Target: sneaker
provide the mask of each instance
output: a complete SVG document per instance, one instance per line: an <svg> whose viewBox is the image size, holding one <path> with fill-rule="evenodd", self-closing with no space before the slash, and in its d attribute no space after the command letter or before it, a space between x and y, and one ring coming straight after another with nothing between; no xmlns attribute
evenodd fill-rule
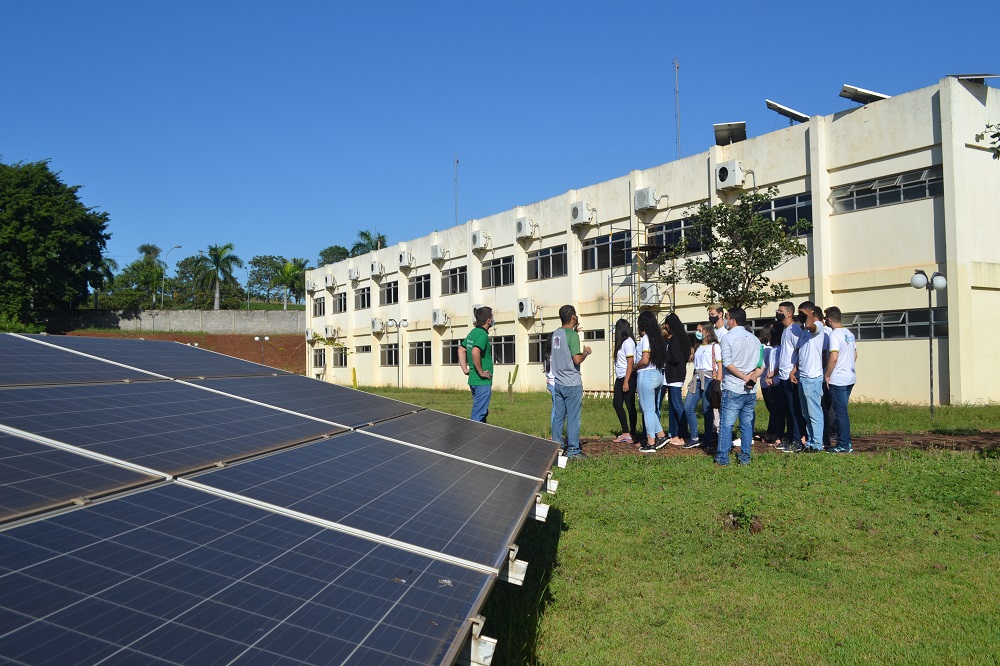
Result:
<svg viewBox="0 0 1000 666"><path fill-rule="evenodd" d="M796 452L804 454L811 454L823 452L821 448L816 448L805 446Z"/></svg>
<svg viewBox="0 0 1000 666"><path fill-rule="evenodd" d="M654 449L658 450L664 447L671 439L665 435L665 436L661 438L657 436L654 441Z"/></svg>
<svg viewBox="0 0 1000 666"><path fill-rule="evenodd" d="M639 447L639 451L642 453L654 453L658 450L656 447L648 444L644 444Z"/></svg>
<svg viewBox="0 0 1000 666"><path fill-rule="evenodd" d="M684 449L688 449L699 448L701 444L700 440L694 439L686 442L683 446Z"/></svg>
<svg viewBox="0 0 1000 666"><path fill-rule="evenodd" d="M844 446L838 445L833 447L829 451L832 453L853 453L853 446Z"/></svg>
<svg viewBox="0 0 1000 666"><path fill-rule="evenodd" d="M782 447L780 451L787 453L797 453L802 452L805 448L802 444L790 443Z"/></svg>
<svg viewBox="0 0 1000 666"><path fill-rule="evenodd" d="M575 460L586 459L590 457L581 451L566 456L570 459Z"/></svg>

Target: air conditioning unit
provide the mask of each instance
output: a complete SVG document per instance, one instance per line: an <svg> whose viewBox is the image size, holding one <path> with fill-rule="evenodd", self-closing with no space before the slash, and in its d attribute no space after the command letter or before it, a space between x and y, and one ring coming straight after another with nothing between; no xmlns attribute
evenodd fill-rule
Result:
<svg viewBox="0 0 1000 666"><path fill-rule="evenodd" d="M478 303L474 303L472 306L471 315L474 326L475 323L476 313L480 308L484 306L484 304Z"/></svg>
<svg viewBox="0 0 1000 666"><path fill-rule="evenodd" d="M535 237L536 226L531 218L524 217L516 219L516 239L530 239Z"/></svg>
<svg viewBox="0 0 1000 666"><path fill-rule="evenodd" d="M337 327L330 325L324 325L324 337L329 338L335 338L338 336L338 332Z"/></svg>
<svg viewBox="0 0 1000 666"><path fill-rule="evenodd" d="M658 199L656 195L656 189L652 186L636 190L634 197L634 203L636 211L643 211L656 209L658 205Z"/></svg>
<svg viewBox="0 0 1000 666"><path fill-rule="evenodd" d="M380 319L376 318L371 318L371 329L372 333L380 333L384 331L385 326L384 322Z"/></svg>
<svg viewBox="0 0 1000 666"><path fill-rule="evenodd" d="M431 245L431 261L444 261L446 258L447 252L446 248L442 245L438 244Z"/></svg>
<svg viewBox="0 0 1000 666"><path fill-rule="evenodd" d="M722 191L743 188L746 176L740 161L733 160L716 164L716 189Z"/></svg>
<svg viewBox="0 0 1000 666"><path fill-rule="evenodd" d="M381 262L377 261L372 261L370 265L370 272L373 277L381 277L385 273L384 266Z"/></svg>
<svg viewBox="0 0 1000 666"><path fill-rule="evenodd" d="M577 202L572 204L570 209L571 225L574 227L592 225L594 217L594 212L589 203L585 202Z"/></svg>
<svg viewBox="0 0 1000 666"><path fill-rule="evenodd" d="M328 274L324 276L324 284L327 289L334 289L338 286L336 280L335 276L331 275L332 274Z"/></svg>
<svg viewBox="0 0 1000 666"><path fill-rule="evenodd" d="M489 245L489 237L484 231L473 231L471 235L471 245L473 250L479 250L488 249Z"/></svg>
<svg viewBox="0 0 1000 666"><path fill-rule="evenodd" d="M534 318L537 310L534 300L530 298L520 298L518 302L517 310L519 319L529 319Z"/></svg>
<svg viewBox="0 0 1000 666"><path fill-rule="evenodd" d="M307 341L311 341L313 337L313 330L309 328L305 328L305 340Z"/></svg>
<svg viewBox="0 0 1000 666"><path fill-rule="evenodd" d="M348 268L348 279L352 281L356 281L360 279L360 271L357 267Z"/></svg>
<svg viewBox="0 0 1000 666"><path fill-rule="evenodd" d="M450 320L446 311L442 309L434 309L432 312L432 327L447 326Z"/></svg>
<svg viewBox="0 0 1000 666"><path fill-rule="evenodd" d="M661 296L657 284L642 284L639 288L639 300L641 306L652 306L659 305L661 301Z"/></svg>
<svg viewBox="0 0 1000 666"><path fill-rule="evenodd" d="M415 262L413 256L410 252L406 251L401 251L399 254L399 268L408 268L413 266Z"/></svg>
<svg viewBox="0 0 1000 666"><path fill-rule="evenodd" d="M312 280L308 280L307 282L306 280L306 287L307 291L311 292L315 292L317 289L317 285L316 281Z"/></svg>

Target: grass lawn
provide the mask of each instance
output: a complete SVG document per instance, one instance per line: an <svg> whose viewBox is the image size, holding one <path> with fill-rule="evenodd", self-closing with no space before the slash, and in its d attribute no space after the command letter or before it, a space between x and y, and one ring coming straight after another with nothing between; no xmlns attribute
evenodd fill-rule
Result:
<svg viewBox="0 0 1000 666"><path fill-rule="evenodd" d="M482 611L487 620L484 633L500 640L494 663L589 664L723 663L728 664L994 664L1000 662L1000 460L992 453L905 450L853 456L758 455L750 467L716 468L706 456L603 456L556 471L560 491L546 500L553 508L546 523L528 522L518 539L519 558L530 562L524 588L498 583ZM1000 406L941 408L934 423L916 407L859 404L851 409L857 433L885 430L912 432L954 428L1000 429ZM498 391L493 398L490 422L533 434L546 435L549 394L516 394L513 405ZM465 391L377 390L381 394L466 416L470 399ZM617 430L609 400L586 399L584 409L584 434L606 435Z"/></svg>

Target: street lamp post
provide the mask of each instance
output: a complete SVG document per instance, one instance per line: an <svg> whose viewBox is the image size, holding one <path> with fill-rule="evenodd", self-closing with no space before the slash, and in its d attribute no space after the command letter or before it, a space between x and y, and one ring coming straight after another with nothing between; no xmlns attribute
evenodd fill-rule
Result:
<svg viewBox="0 0 1000 666"><path fill-rule="evenodd" d="M403 319L399 320L393 319L389 319L387 323L390 326L395 326L397 331L397 384L400 389L402 386L402 360L401 337L401 329L408 328L408 319Z"/></svg>
<svg viewBox="0 0 1000 666"><path fill-rule="evenodd" d="M255 342L261 342L261 364L264 365L264 353L265 343L269 341L269 336L262 336L264 337L258 336L254 337Z"/></svg>
<svg viewBox="0 0 1000 666"><path fill-rule="evenodd" d="M168 250L165 256L163 273L161 281L161 300L160 307L162 311L164 304L165 280L165 275L167 268L167 260L171 251L174 249L178 249L183 246L177 245Z"/></svg>
<svg viewBox="0 0 1000 666"><path fill-rule="evenodd" d="M932 304L932 292L945 290L948 282L942 273L935 271L929 278L923 270L917 268L910 281L911 286L916 289L926 289L928 302L929 350L930 365L929 370L929 382L930 386L929 393L930 415L934 417L934 379L933 360L934 326Z"/></svg>

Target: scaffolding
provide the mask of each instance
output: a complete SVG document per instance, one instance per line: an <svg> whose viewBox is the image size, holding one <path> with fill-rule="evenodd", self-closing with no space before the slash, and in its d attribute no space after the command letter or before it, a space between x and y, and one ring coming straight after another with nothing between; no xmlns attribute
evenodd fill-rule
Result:
<svg viewBox="0 0 1000 666"><path fill-rule="evenodd" d="M628 320L634 331L638 310L638 302L640 275L640 249L645 243L645 225L638 219L634 206L632 184L630 181L629 188L630 214L628 218L611 223L612 257L611 268L608 279L608 318L609 350L614 354L615 336L615 323L621 318ZM623 263L616 265L614 260L615 254L615 239L624 238L623 249L625 259ZM615 380L614 361L612 357L609 372L609 387L613 390Z"/></svg>

